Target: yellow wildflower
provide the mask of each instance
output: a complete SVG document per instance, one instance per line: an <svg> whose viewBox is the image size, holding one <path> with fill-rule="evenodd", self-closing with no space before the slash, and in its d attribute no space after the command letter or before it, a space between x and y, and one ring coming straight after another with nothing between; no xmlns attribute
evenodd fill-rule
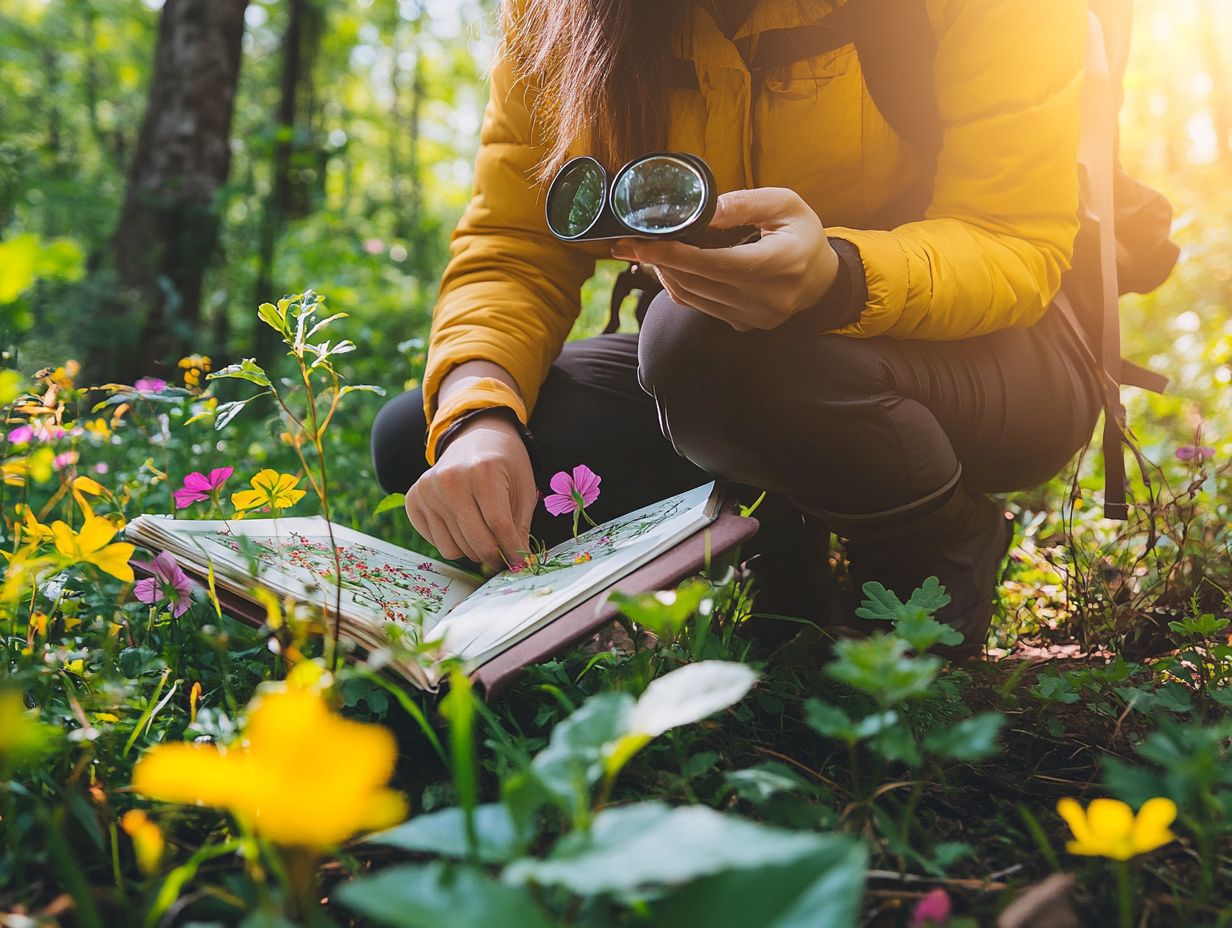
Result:
<svg viewBox="0 0 1232 928"><path fill-rule="evenodd" d="M160 828L141 810L130 810L121 817L120 823L122 828L131 838L135 856L139 867L147 876L158 872L164 849L164 840Z"/></svg>
<svg viewBox="0 0 1232 928"><path fill-rule="evenodd" d="M193 683L190 692L189 700L190 704L190 724L196 721L198 706L203 691L200 681Z"/></svg>
<svg viewBox="0 0 1232 928"><path fill-rule="evenodd" d="M113 523L102 517L87 518L79 532L75 532L64 522L56 520L51 527L58 553L75 563L89 563L122 581L131 582L135 579L129 561L134 551L134 544L123 542L110 543L118 530Z"/></svg>
<svg viewBox="0 0 1232 928"><path fill-rule="evenodd" d="M90 477L82 475L74 478L71 485L72 495L82 511L84 517L88 519L94 516L94 511L85 496L105 496L107 492L104 487Z"/></svg>
<svg viewBox="0 0 1232 928"><path fill-rule="evenodd" d="M348 721L334 714L316 688L294 687L268 692L255 700L242 738L224 750L214 745L187 743L163 744L151 748L134 769L133 786L137 792L155 799L212 806L229 810L244 826L279 845L321 850L334 846L357 832L388 827L406 816L405 798L385 786L393 771L397 748L392 733L379 726Z"/></svg>
<svg viewBox="0 0 1232 928"><path fill-rule="evenodd" d="M33 636L46 636L48 618L47 614L41 611L33 611L29 618L29 627Z"/></svg>
<svg viewBox="0 0 1232 928"><path fill-rule="evenodd" d="M286 474L280 474L273 469L265 468L250 480L253 489L238 491L232 494L231 500L236 510L246 510L267 507L276 510L290 508L306 495L306 491L298 489L299 478Z"/></svg>
<svg viewBox="0 0 1232 928"><path fill-rule="evenodd" d="M1068 842L1066 848L1072 855L1099 856L1121 861L1151 851L1176 839L1170 828L1177 815L1175 803L1171 799L1156 797L1145 802L1136 816L1127 804L1118 800L1105 798L1093 800L1085 812L1077 801L1065 797L1057 803L1057 811L1070 827L1074 840Z"/></svg>
<svg viewBox="0 0 1232 928"><path fill-rule="evenodd" d="M211 371L212 367L211 357L194 354L183 358L178 363L179 368L183 370L185 386L191 389L196 389L200 387L203 375Z"/></svg>
<svg viewBox="0 0 1232 928"><path fill-rule="evenodd" d="M78 676L84 676L84 659L80 658L65 663L64 668L68 672Z"/></svg>
<svg viewBox="0 0 1232 928"><path fill-rule="evenodd" d="M112 433L111 427L107 420L101 417L95 419L89 420L84 423L84 427L87 433L105 440L111 437Z"/></svg>
<svg viewBox="0 0 1232 928"><path fill-rule="evenodd" d="M25 536L35 543L50 540L53 536L51 529L45 525L39 522L32 509L27 504L17 503L14 510L20 515L21 520L16 526L16 532L18 543Z"/></svg>

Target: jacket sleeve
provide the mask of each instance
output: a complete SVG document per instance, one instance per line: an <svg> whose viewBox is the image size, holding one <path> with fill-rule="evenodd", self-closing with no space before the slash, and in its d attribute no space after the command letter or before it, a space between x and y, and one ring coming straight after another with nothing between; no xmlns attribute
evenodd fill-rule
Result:
<svg viewBox="0 0 1232 928"><path fill-rule="evenodd" d="M849 335L954 340L1038 321L1055 295L1070 261L1077 228L1079 115L1088 4L1069 0L928 0L929 16L937 36L935 94L943 133L932 197L924 219L886 232L830 228L829 235L850 241L860 250L867 286L867 299L858 321L839 331Z"/></svg>
<svg viewBox="0 0 1232 928"><path fill-rule="evenodd" d="M461 362L479 359L497 363L513 376L529 411L580 310L580 285L593 274L595 259L585 249L560 242L547 229L544 211L544 188L533 176L545 150L532 125L533 92L516 78L511 61L501 55L490 77L490 98L483 118L472 198L452 236L450 254L434 312L423 389L425 409L430 424L437 412L437 397L442 379ZM451 398L449 413L475 407L476 403ZM448 423L436 422L437 430Z"/></svg>

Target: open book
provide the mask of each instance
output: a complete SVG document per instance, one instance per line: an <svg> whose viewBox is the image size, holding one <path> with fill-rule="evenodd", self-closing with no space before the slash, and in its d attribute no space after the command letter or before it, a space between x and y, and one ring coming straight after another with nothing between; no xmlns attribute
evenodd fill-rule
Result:
<svg viewBox="0 0 1232 928"><path fill-rule="evenodd" d="M436 661L393 660L390 667L418 688L433 690L439 681L441 660L457 656L473 669L494 658L711 523L718 514L720 498L713 482L600 525L547 551L535 568L501 572L485 582L455 567L335 524L332 531L342 562L340 636L369 651L388 647L390 626L397 626L401 638L430 645ZM324 517L227 520L186 520L143 514L129 523L125 531L128 540L151 551L171 553L184 569L204 578L212 566L217 587L249 602L255 602L255 587L320 605L332 621L338 596L335 562Z"/></svg>

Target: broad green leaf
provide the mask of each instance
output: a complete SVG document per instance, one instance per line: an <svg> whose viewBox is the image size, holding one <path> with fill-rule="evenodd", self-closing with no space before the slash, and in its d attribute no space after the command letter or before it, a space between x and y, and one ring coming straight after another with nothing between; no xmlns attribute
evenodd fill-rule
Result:
<svg viewBox="0 0 1232 928"><path fill-rule="evenodd" d="M757 674L745 664L725 661L703 661L686 665L651 682L637 702L627 721L628 731L656 737L669 729L699 721L740 701L757 681Z"/></svg>
<svg viewBox="0 0 1232 928"><path fill-rule="evenodd" d="M778 794L789 792L805 792L813 790L813 786L788 766L779 762L769 762L748 768L727 773L724 778L726 785L742 798L755 803L761 803Z"/></svg>
<svg viewBox="0 0 1232 928"><path fill-rule="evenodd" d="M262 303L258 308L258 315L261 320L276 331L285 336L289 333L286 323L285 307L280 302L279 307L269 303Z"/></svg>
<svg viewBox="0 0 1232 928"><path fill-rule="evenodd" d="M998 736L1006 721L1004 716L996 712L987 712L932 733L925 738L924 749L948 759L972 762L982 760L999 752Z"/></svg>
<svg viewBox="0 0 1232 928"><path fill-rule="evenodd" d="M628 693L602 693L589 699L576 711L553 729L549 743L532 761L532 772L551 796L571 811L589 803L589 790L604 774L604 761L610 746L628 731L627 720L635 702Z"/></svg>
<svg viewBox="0 0 1232 928"><path fill-rule="evenodd" d="M369 836L366 840L370 843L385 845L439 856L462 859L469 855L464 811L460 808L450 808L421 815L391 829ZM476 851L478 859L487 862L505 862L519 853L520 845L514 821L508 810L501 804L485 804L475 807L475 827L478 839Z"/></svg>
<svg viewBox="0 0 1232 928"><path fill-rule="evenodd" d="M405 493L391 493L384 498L374 509L373 514L375 516L391 510L404 508L405 504Z"/></svg>
<svg viewBox="0 0 1232 928"><path fill-rule="evenodd" d="M595 818L589 831L574 831L562 838L547 858L517 860L506 868L503 878L509 884L528 882L563 887L577 894L628 893L642 888L677 884L724 871L795 861L826 846L827 838L807 832L795 832L764 826L734 815L720 813L704 806L671 807L657 801L604 809Z"/></svg>
<svg viewBox="0 0 1232 928"><path fill-rule="evenodd" d="M476 867L433 862L428 864L387 868L374 876L360 878L341 885L334 895L343 905L382 925L399 928L551 928L552 923L525 891L499 883Z"/></svg>
<svg viewBox="0 0 1232 928"><path fill-rule="evenodd" d="M691 882L653 904L651 922L658 928L820 928L853 928L857 923L867 868L867 851L862 843L844 835L813 835L818 846L811 853L778 865L734 869Z"/></svg>
<svg viewBox="0 0 1232 928"><path fill-rule="evenodd" d="M251 382L259 386L266 387L271 386L271 382L263 368L256 364L255 360L251 358L246 358L237 364L230 365L207 375L207 380L226 379L239 379Z"/></svg>
<svg viewBox="0 0 1232 928"><path fill-rule="evenodd" d="M675 637L693 615L710 610L712 586L703 580L693 580L681 585L678 589L629 595L613 592L611 599L623 613L635 622L652 631L661 638L668 639Z"/></svg>
<svg viewBox="0 0 1232 928"><path fill-rule="evenodd" d="M862 589L866 598L855 612L864 619L895 621L919 614L931 616L950 602L950 597L936 577L929 577L912 594L906 603L902 602L894 592L877 582L864 583Z"/></svg>

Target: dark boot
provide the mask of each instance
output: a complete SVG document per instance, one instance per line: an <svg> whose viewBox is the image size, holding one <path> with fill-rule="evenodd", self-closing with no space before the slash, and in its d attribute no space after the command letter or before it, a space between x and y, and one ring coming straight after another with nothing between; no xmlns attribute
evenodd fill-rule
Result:
<svg viewBox="0 0 1232 928"><path fill-rule="evenodd" d="M773 650L807 627L804 621L819 627L827 623L834 586L829 568L830 530L819 518L805 514L781 497L767 497L755 514L760 523L758 534L746 545L744 567L753 580L752 614L741 626L740 634L762 649Z"/></svg>
<svg viewBox="0 0 1232 928"><path fill-rule="evenodd" d="M950 603L934 617L964 634L962 645L934 650L951 657L970 657L983 651L994 608L1002 563L1008 552L1013 534L1012 524L1000 506L986 496L965 490L960 484L945 500L918 511L881 519L853 520L828 518L831 528L848 539L846 547L849 563L850 593L835 598L834 625L866 629L872 624L855 617L855 609L863 599L862 588L865 582L878 581L904 600L930 576L936 576L950 596Z"/></svg>

